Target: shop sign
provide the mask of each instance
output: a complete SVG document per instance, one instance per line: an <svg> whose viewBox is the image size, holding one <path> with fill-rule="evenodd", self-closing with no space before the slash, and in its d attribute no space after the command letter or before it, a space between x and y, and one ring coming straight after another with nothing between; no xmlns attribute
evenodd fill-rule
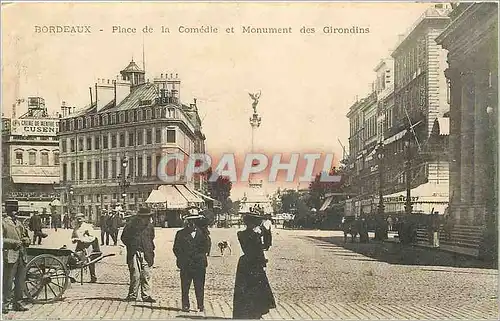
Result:
<svg viewBox="0 0 500 321"><path fill-rule="evenodd" d="M59 129L59 120L49 119L27 118L20 119L13 119L11 122L11 135L32 136L56 136Z"/></svg>

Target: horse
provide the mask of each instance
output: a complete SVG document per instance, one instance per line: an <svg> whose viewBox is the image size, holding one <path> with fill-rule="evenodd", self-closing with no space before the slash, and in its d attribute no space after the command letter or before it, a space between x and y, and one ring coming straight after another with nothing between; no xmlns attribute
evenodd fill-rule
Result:
<svg viewBox="0 0 500 321"><path fill-rule="evenodd" d="M344 243L348 242L347 241L347 235L350 234L351 236L351 242L354 243L356 239L357 236L360 235L360 225L358 220L351 220L349 221L345 221L343 224L344 239Z"/></svg>

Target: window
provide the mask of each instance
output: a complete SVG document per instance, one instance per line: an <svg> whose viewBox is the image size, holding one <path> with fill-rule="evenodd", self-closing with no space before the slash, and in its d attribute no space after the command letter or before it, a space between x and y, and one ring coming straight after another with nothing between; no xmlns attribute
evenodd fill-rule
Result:
<svg viewBox="0 0 500 321"><path fill-rule="evenodd" d="M23 163L23 153L22 151L18 151L14 154L16 154L16 164L18 165L22 165Z"/></svg>
<svg viewBox="0 0 500 321"><path fill-rule="evenodd" d="M100 177L100 161L98 160L96 160L94 164L95 170L95 179L99 179Z"/></svg>
<svg viewBox="0 0 500 321"><path fill-rule="evenodd" d="M65 162L62 167L62 179L63 181L67 181L67 165Z"/></svg>
<svg viewBox="0 0 500 321"><path fill-rule="evenodd" d="M138 115L137 114L137 110L134 110L133 113L133 121L137 121Z"/></svg>
<svg viewBox="0 0 500 321"><path fill-rule="evenodd" d="M95 136L94 141L94 148L95 150L99 150L100 148L100 136Z"/></svg>
<svg viewBox="0 0 500 321"><path fill-rule="evenodd" d="M167 143L175 143L176 141L176 134L175 129L167 129Z"/></svg>
<svg viewBox="0 0 500 321"><path fill-rule="evenodd" d="M79 180L83 180L84 174L84 164L83 162L79 162Z"/></svg>
<svg viewBox="0 0 500 321"><path fill-rule="evenodd" d="M155 142L157 143L161 143L161 130L160 128L156 128L155 131Z"/></svg>
<svg viewBox="0 0 500 321"><path fill-rule="evenodd" d="M54 165L59 165L60 163L59 156L59 152L55 152L53 153L54 157Z"/></svg>
<svg viewBox="0 0 500 321"><path fill-rule="evenodd" d="M117 176L117 163L116 159L112 159L112 164L111 162L112 168L111 167L112 174L111 172L112 178L116 178Z"/></svg>
<svg viewBox="0 0 500 321"><path fill-rule="evenodd" d="M120 133L120 147L125 147L125 133Z"/></svg>
<svg viewBox="0 0 500 321"><path fill-rule="evenodd" d="M103 163L103 178L106 179L108 178L108 160L104 160Z"/></svg>
<svg viewBox="0 0 500 321"><path fill-rule="evenodd" d="M120 123L126 122L125 121L125 116L124 112L121 112L119 115L119 119Z"/></svg>
<svg viewBox="0 0 500 321"><path fill-rule="evenodd" d="M87 179L91 179L92 177L92 164L89 160L87 163Z"/></svg>
<svg viewBox="0 0 500 321"><path fill-rule="evenodd" d="M146 144L152 144L152 131L151 129L147 129L146 132Z"/></svg>
<svg viewBox="0 0 500 321"><path fill-rule="evenodd" d="M143 130L139 130L137 133L137 145L142 145L143 143Z"/></svg>
<svg viewBox="0 0 500 321"><path fill-rule="evenodd" d="M151 156L147 156L147 162L146 167L147 165L146 171L147 169L146 175L147 177L151 177L152 175L152 158Z"/></svg>
<svg viewBox="0 0 500 321"><path fill-rule="evenodd" d="M143 168L142 163L143 161L142 157L138 157L137 160L137 176L141 177L143 172L142 170Z"/></svg>
<svg viewBox="0 0 500 321"><path fill-rule="evenodd" d="M108 149L108 135L106 134L104 135L103 136L103 149Z"/></svg>
<svg viewBox="0 0 500 321"><path fill-rule="evenodd" d="M88 137L87 140L87 150L91 150L92 148L92 137Z"/></svg>
<svg viewBox="0 0 500 321"><path fill-rule="evenodd" d="M135 176L134 167L134 160L135 159L131 158L129 160L128 171L129 169L129 174L132 178L133 177Z"/></svg>
<svg viewBox="0 0 500 321"><path fill-rule="evenodd" d="M97 126L101 125L99 123L99 118L98 116L94 116L93 120L94 122L95 123L92 125Z"/></svg>
<svg viewBox="0 0 500 321"><path fill-rule="evenodd" d="M111 137L111 148L116 148L117 146L117 139L116 134L112 134Z"/></svg>
<svg viewBox="0 0 500 321"><path fill-rule="evenodd" d="M161 156L162 158L161 154L157 154L156 157L156 168L158 168L160 164L161 160Z"/></svg>
<svg viewBox="0 0 500 321"><path fill-rule="evenodd" d="M162 109L159 107L158 106L155 110L155 118L161 118L161 113Z"/></svg>
<svg viewBox="0 0 500 321"><path fill-rule="evenodd" d="M128 146L135 146L134 132L129 132L128 135Z"/></svg>
<svg viewBox="0 0 500 321"><path fill-rule="evenodd" d="M84 143L83 138L79 138L78 141L78 149L79 151L83 151L84 149L84 145L83 147Z"/></svg>
<svg viewBox="0 0 500 321"><path fill-rule="evenodd" d="M61 142L61 144L62 152L65 153L67 152L67 141L66 139L62 139Z"/></svg>
<svg viewBox="0 0 500 321"><path fill-rule="evenodd" d="M175 109L173 108L168 108L168 117L171 118L175 118Z"/></svg>
<svg viewBox="0 0 500 321"><path fill-rule="evenodd" d="M29 154L29 165L36 165L36 152L34 151L30 151Z"/></svg>
<svg viewBox="0 0 500 321"><path fill-rule="evenodd" d="M76 180L76 165L73 161L71 164L71 180Z"/></svg>
<svg viewBox="0 0 500 321"><path fill-rule="evenodd" d="M71 152L75 152L76 151L75 144L75 139L71 139L70 142L70 150Z"/></svg>
<svg viewBox="0 0 500 321"><path fill-rule="evenodd" d="M146 108L146 119L148 119L148 120L152 118L152 112L151 108Z"/></svg>
<svg viewBox="0 0 500 321"><path fill-rule="evenodd" d="M43 151L42 153L41 151L41 166L49 166L49 155L47 151Z"/></svg>

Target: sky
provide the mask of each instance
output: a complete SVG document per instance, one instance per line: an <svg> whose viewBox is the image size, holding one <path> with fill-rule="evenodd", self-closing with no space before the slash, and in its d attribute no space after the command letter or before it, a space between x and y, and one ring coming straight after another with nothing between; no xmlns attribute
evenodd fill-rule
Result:
<svg viewBox="0 0 500 321"><path fill-rule="evenodd" d="M16 3L3 6L2 15L2 114L10 116L12 103L17 98L43 96L50 112L58 112L62 101L78 109L90 103L89 88L100 78L114 79L132 58L142 67L144 43L146 75L151 80L163 73L177 73L182 80L180 93L183 103L190 103L196 98L206 137L206 147L210 154L233 153L242 155L251 149L251 128L249 124L252 108L249 92L262 92L257 109L263 121L255 136L255 150L268 154L312 151L342 155L339 139L348 151L349 124L346 114L358 95L360 99L371 91L371 84L375 79L374 68L381 59L390 55L399 38L431 4L426 3L119 3ZM35 33L36 26L51 26L55 25L88 25L93 32L80 34L63 34ZM242 26L292 28L292 34L242 34ZM362 34L325 34L322 29L328 26L343 28L369 28L370 32ZM189 34L177 32L180 26L189 27L209 26L220 29L217 34ZM297 184L265 183L266 192L273 192L278 186L295 188ZM245 189L241 184L232 189L232 199L243 196ZM136 28L136 33L112 33L112 27ZM315 34L299 33L302 27L315 28ZM154 32L144 34L141 29L152 26ZM26 104L18 107L18 115L26 111ZM235 34L225 33L230 26L234 28ZM162 26L169 29L171 33L161 33Z"/></svg>

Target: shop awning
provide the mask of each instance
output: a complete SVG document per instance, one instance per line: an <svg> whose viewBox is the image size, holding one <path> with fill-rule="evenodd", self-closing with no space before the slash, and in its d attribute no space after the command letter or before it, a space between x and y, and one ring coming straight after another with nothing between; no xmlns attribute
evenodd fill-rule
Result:
<svg viewBox="0 0 500 321"><path fill-rule="evenodd" d="M439 184L427 183L419 186L411 190L410 193L413 202L448 202L448 188L449 188L447 184ZM389 202L403 202L406 197L406 190L405 190L392 194L384 196L384 201Z"/></svg>
<svg viewBox="0 0 500 321"><path fill-rule="evenodd" d="M195 194L194 191L185 185L175 185L175 186L183 197L189 202L192 203L202 203L204 202L202 198Z"/></svg>
<svg viewBox="0 0 500 321"><path fill-rule="evenodd" d="M13 183L18 184L51 184L58 183L59 181L59 177L43 176L12 176L12 179Z"/></svg>
<svg viewBox="0 0 500 321"><path fill-rule="evenodd" d="M152 204L157 203L163 203L167 202L167 198L165 194L158 190L152 190L152 191L145 202L148 203Z"/></svg>
<svg viewBox="0 0 500 321"><path fill-rule="evenodd" d="M329 197L328 197L323 204L319 210L320 211L324 211L328 208L331 203L333 199L333 196Z"/></svg>
<svg viewBox="0 0 500 321"><path fill-rule="evenodd" d="M207 200L209 200L214 202L218 201L214 199L197 191L196 190L192 190L192 192L193 192L197 195Z"/></svg>
<svg viewBox="0 0 500 321"><path fill-rule="evenodd" d="M163 185L158 188L158 190L166 196L166 199L167 209L186 209L188 206L188 202L178 190L174 185Z"/></svg>

